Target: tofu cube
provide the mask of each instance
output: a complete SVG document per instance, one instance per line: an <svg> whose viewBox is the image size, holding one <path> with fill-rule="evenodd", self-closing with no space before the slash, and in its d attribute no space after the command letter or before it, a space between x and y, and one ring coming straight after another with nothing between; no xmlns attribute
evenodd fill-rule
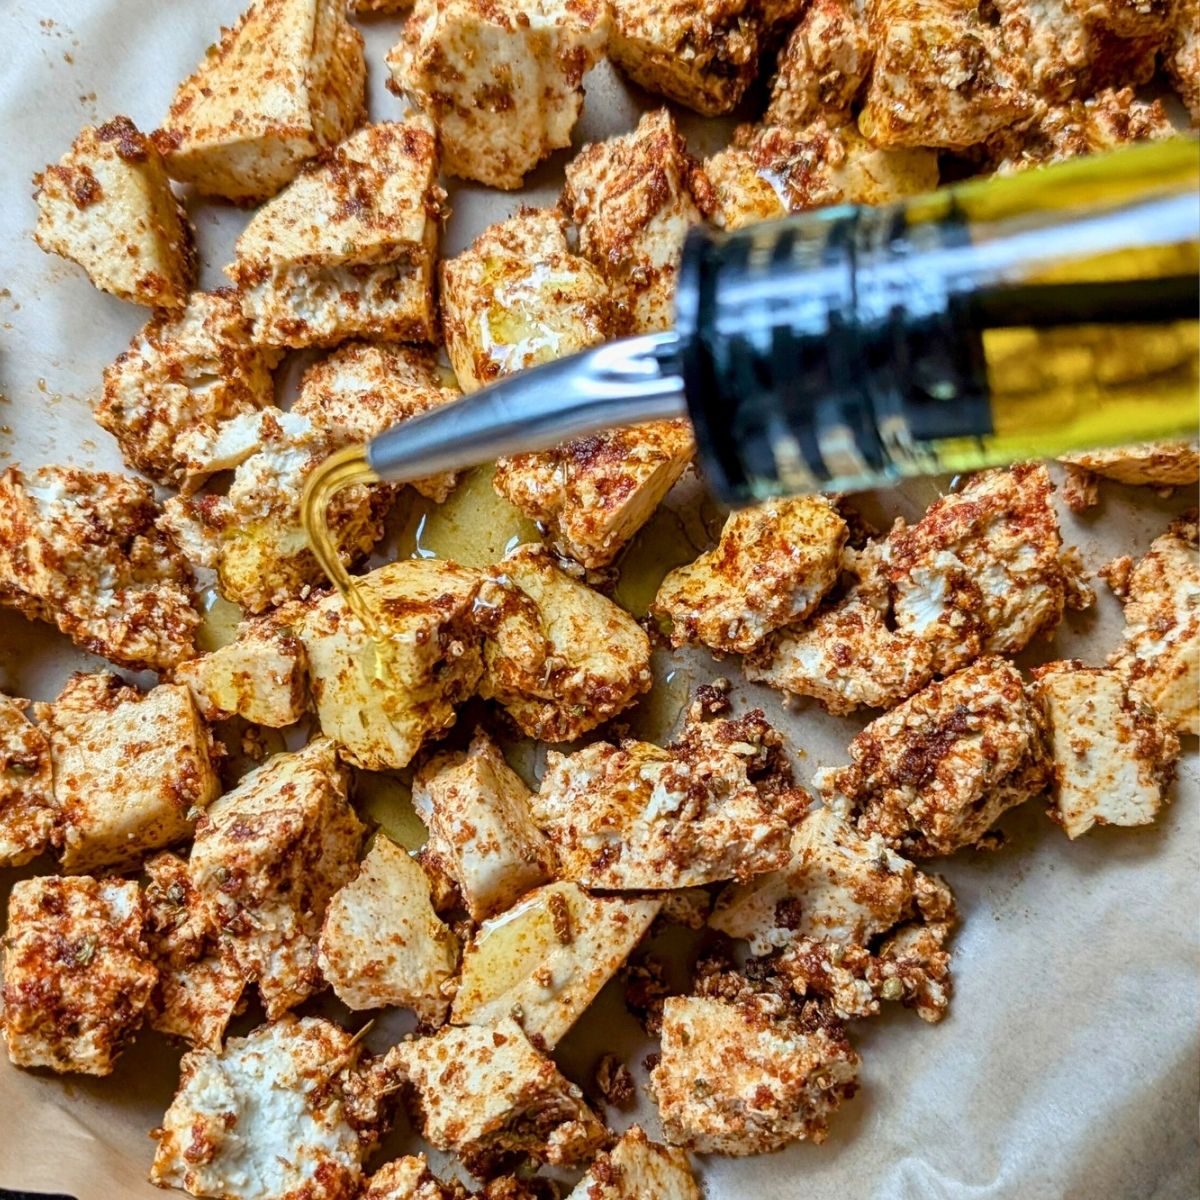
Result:
<svg viewBox="0 0 1200 1200"><path fill-rule="evenodd" d="M58 815L53 788L50 747L44 732L29 721L26 715L28 702L0 694L0 867L21 866L44 851L54 838Z"/></svg>
<svg viewBox="0 0 1200 1200"><path fill-rule="evenodd" d="M524 176L553 151L567 146L583 105L582 77L603 55L609 31L608 5L596 0L535 0L517 5L497 5L478 0L417 0L400 41L387 56L392 89L408 95L436 124L448 174L506 189L520 188Z"/></svg>
<svg viewBox="0 0 1200 1200"><path fill-rule="evenodd" d="M562 881L539 888L506 912L482 924L464 956L461 979L451 1015L451 1023L489 1027L512 1013L534 1046L546 1050L553 1049L631 953L658 914L662 903L657 899L629 899L622 897L594 897L576 884Z"/></svg>
<svg viewBox="0 0 1200 1200"><path fill-rule="evenodd" d="M342 887L329 902L321 934L318 962L322 973L340 1000L353 1010L399 1006L413 1009L423 1023L432 1027L443 1023L449 1004L441 989L457 968L458 946L454 934L438 919L430 900L430 883L420 865L405 851L385 837L377 837L354 879Z"/></svg>
<svg viewBox="0 0 1200 1200"><path fill-rule="evenodd" d="M143 694L114 675L76 673L53 703L36 706L49 743L53 765L55 801L60 813L63 872L83 875L99 868L128 868L151 851L191 837L198 815L221 793L212 735L199 716L186 686L162 683Z"/></svg>
<svg viewBox="0 0 1200 1200"><path fill-rule="evenodd" d="M254 343L274 347L328 346L355 336L429 343L435 337L435 312L432 288L443 193L437 184L437 144L433 128L419 116L403 122L366 125L354 132L256 213L237 241L235 262L225 270L239 290L243 312L251 322Z"/></svg>
<svg viewBox="0 0 1200 1200"><path fill-rule="evenodd" d="M9 896L2 971L4 1016L2 1026L10 1060L17 1066L96 1075L110 1074L121 1051L140 1025L158 974L148 959L142 932L142 908L137 883L80 876L67 878L45 877L16 881Z"/></svg>
<svg viewBox="0 0 1200 1200"><path fill-rule="evenodd" d="M458 1190L450 1191L450 1185L444 1185L430 1170L426 1157L421 1154L398 1158L384 1164L371 1175L362 1194L362 1200L460 1200L465 1193Z"/></svg>
<svg viewBox="0 0 1200 1200"><path fill-rule="evenodd" d="M336 743L342 758L354 765L372 771L406 767L427 739L438 736L456 721L456 707L473 694L483 669L480 633L473 612L482 577L479 572L438 560L401 560L358 578L357 585L385 638L377 643L336 594L319 600L304 618L299 633L309 657L313 698L322 731Z"/></svg>
<svg viewBox="0 0 1200 1200"><path fill-rule="evenodd" d="M141 479L68 467L44 467L26 472L15 464L0 473L0 602L23 613L28 618L49 621L81 647L130 668L164 670L194 655L194 637L200 620L190 597L191 573L171 538L156 528L160 513L151 485Z"/></svg>
<svg viewBox="0 0 1200 1200"><path fill-rule="evenodd" d="M554 851L530 818L530 793L518 775L507 765L499 749L483 731L477 731L466 753L439 754L423 764L413 780L413 804L430 830L429 848L458 887L473 921L507 910L521 896L554 876Z"/></svg>
<svg viewBox="0 0 1200 1200"><path fill-rule="evenodd" d="M601 1152L588 1172L568 1196L566 1200L702 1200L685 1152L652 1142L640 1126L634 1125L625 1132L611 1150Z"/></svg>
<svg viewBox="0 0 1200 1200"><path fill-rule="evenodd" d="M38 218L34 236L41 249L79 263L97 287L121 299L160 309L183 309L196 278L197 263L192 230L153 142L138 131L128 117L119 116L101 126L86 126L64 157L34 177Z"/></svg>
<svg viewBox="0 0 1200 1200"><path fill-rule="evenodd" d="M829 1117L855 1090L859 1057L841 1033L822 1024L807 1029L798 1019L777 1012L776 997L752 996L737 1003L706 997L669 996L664 1005L660 1059L650 1075L650 1090L657 1102L666 1142L698 1152L743 1156L772 1152L798 1140L824 1141Z"/></svg>
<svg viewBox="0 0 1200 1200"><path fill-rule="evenodd" d="M245 776L238 786L213 804L198 825L189 863L190 877L222 939L223 946L246 980L256 982L269 1020L273 1020L320 988L315 949L328 900L354 875L363 829L348 802L345 770L338 765L333 744L320 737L299 752L277 754Z"/></svg>
<svg viewBox="0 0 1200 1200"><path fill-rule="evenodd" d="M1164 51L1164 66L1169 77L1189 113L1192 127L1200 126L1200 0L1177 0L1174 9L1174 16Z"/></svg>
<svg viewBox="0 0 1200 1200"><path fill-rule="evenodd" d="M154 135L172 177L195 186L202 193L244 203L258 203L275 194L297 174L304 162L337 143L353 129L364 112L366 71L362 37L346 19L343 5L334 0L255 0L231 29L222 29L219 43L210 47L196 71L178 87L163 125Z"/></svg>
<svg viewBox="0 0 1200 1200"><path fill-rule="evenodd" d="M1089 477L1098 476L1129 486L1149 486L1157 488L1184 486L1200 482L1200 442L1177 441L1156 443L1142 443L1102 450L1071 453L1058 460L1068 466L1068 473L1079 472Z"/></svg>

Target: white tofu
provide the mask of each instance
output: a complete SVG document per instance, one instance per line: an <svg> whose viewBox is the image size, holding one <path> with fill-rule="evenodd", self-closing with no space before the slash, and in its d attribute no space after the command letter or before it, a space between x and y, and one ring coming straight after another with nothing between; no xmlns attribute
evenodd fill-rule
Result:
<svg viewBox="0 0 1200 1200"><path fill-rule="evenodd" d="M626 1131L611 1150L601 1152L594 1165L568 1196L566 1200L701 1200L701 1194L693 1176L685 1153L650 1141L642 1128L636 1125Z"/></svg>
<svg viewBox="0 0 1200 1200"><path fill-rule="evenodd" d="M406 94L430 116L437 127L447 173L505 189L519 188L526 173L554 150L567 146L583 105L582 77L602 57L609 31L608 5L594 0L528 0L519 5L496 5L477 0L417 0L401 40L387 56L393 90Z"/></svg>
<svg viewBox="0 0 1200 1200"><path fill-rule="evenodd" d="M57 819L57 810L53 789L50 747L44 732L29 721L26 715L28 702L0 694L0 867L21 866L44 851L54 838Z"/></svg>
<svg viewBox="0 0 1200 1200"><path fill-rule="evenodd" d="M361 1200L461 1200L462 1192L452 1192L437 1179L430 1170L426 1157L422 1154L395 1159L378 1168L367 1181Z"/></svg>
<svg viewBox="0 0 1200 1200"><path fill-rule="evenodd" d="M10 1059L15 1066L94 1075L110 1074L121 1051L140 1026L158 974L148 959L142 932L143 913L137 883L77 876L68 878L49 877L20 880L13 885L9 896L2 971L4 1018L2 1028Z"/></svg>
<svg viewBox="0 0 1200 1200"><path fill-rule="evenodd" d="M628 899L621 897L594 897L572 882L557 882L535 890L510 909L483 923L464 955L461 979L450 1018L452 1023L489 1027L511 1014L534 1045L545 1050L553 1049L629 955L657 916L662 903L657 899Z"/></svg>
<svg viewBox="0 0 1200 1200"><path fill-rule="evenodd" d="M1141 443L1103 450L1078 452L1062 456L1059 460L1070 467L1130 486L1149 486L1157 488L1184 486L1200 482L1200 443L1194 440L1156 443Z"/></svg>
<svg viewBox="0 0 1200 1200"><path fill-rule="evenodd" d="M53 765L55 801L61 826L62 869L69 874L84 874L99 868L128 868L151 851L191 837L197 817L220 793L212 735L200 718L186 686L162 683L143 694L113 674L73 674L54 703L36 706L49 743Z"/></svg>
<svg viewBox="0 0 1200 1200"><path fill-rule="evenodd" d="M304 162L340 141L356 125L365 108L365 65L362 37L345 18L344 6L333 0L255 0L232 29L224 29L195 72L178 87L163 126L154 136L172 177L195 186L200 192L244 203L261 202L277 192L298 173Z"/></svg>
<svg viewBox="0 0 1200 1200"><path fill-rule="evenodd" d="M119 116L101 126L86 126L63 158L34 177L38 210L35 238L42 249L79 263L97 287L127 301L163 309L183 309L196 277L197 263L192 230L152 141L140 133L128 118Z"/></svg>
<svg viewBox="0 0 1200 1200"><path fill-rule="evenodd" d="M1166 71L1188 111L1193 127L1200 126L1200 2L1196 0L1177 0L1174 9L1174 17L1164 52L1164 64Z"/></svg>

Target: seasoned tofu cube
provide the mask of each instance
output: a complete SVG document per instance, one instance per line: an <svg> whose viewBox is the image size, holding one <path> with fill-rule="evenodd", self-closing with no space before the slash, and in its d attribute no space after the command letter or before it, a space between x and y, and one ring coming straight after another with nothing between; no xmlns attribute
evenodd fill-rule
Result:
<svg viewBox="0 0 1200 1200"><path fill-rule="evenodd" d="M1164 51L1164 67L1189 113L1193 127L1200 126L1200 0L1176 0L1173 19Z"/></svg>
<svg viewBox="0 0 1200 1200"><path fill-rule="evenodd" d="M748 653L777 628L805 620L838 580L848 527L830 503L819 497L802 498L774 501L733 513L726 521L716 548L700 556L695 562L671 571L661 584L650 612L671 622L670 640L674 646L696 641L721 651Z"/></svg>
<svg viewBox="0 0 1200 1200"><path fill-rule="evenodd" d="M256 1196L259 1200L340 1200L357 1195L364 1178L362 1163L368 1147L350 1118L348 1078L358 1064L362 1047L348 1032L324 1019L289 1017L257 1027L248 1037L231 1039L221 1051L197 1049L183 1056L177 1093L154 1135L158 1143L149 1179L160 1187L174 1186L198 1197Z"/></svg>
<svg viewBox="0 0 1200 1200"><path fill-rule="evenodd" d="M858 124L863 134L875 145L885 148L905 146L963 150L986 140L991 134L1031 114L1032 100L1025 87L1026 71L1020 56L980 12L980 0L870 0L868 30L876 53Z"/></svg>
<svg viewBox="0 0 1200 1200"><path fill-rule="evenodd" d="M83 874L98 868L128 868L149 852L190 837L197 817L220 793L212 735L199 716L186 686L162 683L143 694L113 674L73 674L54 703L38 705L36 711L48 738L53 764L55 798L61 825L62 869L69 874Z"/></svg>
<svg viewBox="0 0 1200 1200"><path fill-rule="evenodd" d="M430 901L430 883L420 865L404 850L385 837L377 837L354 879L342 887L329 902L321 934L317 965L341 1001L354 1010L399 1006L413 1009L422 1022L433 1027L443 1023L449 1004L441 989L457 968L458 946L454 934L438 919Z"/></svg>
<svg viewBox="0 0 1200 1200"><path fill-rule="evenodd" d="M442 1183L430 1170L426 1157L422 1154L395 1159L378 1168L370 1177L362 1194L362 1200L462 1200L465 1193Z"/></svg>
<svg viewBox="0 0 1200 1200"><path fill-rule="evenodd" d="M406 767L427 739L438 736L455 722L456 707L472 695L483 671L481 639L474 611L482 574L446 561L402 559L359 578L356 583L384 638L376 642L337 594L321 599L305 617L299 631L309 658L313 699L322 731L336 743L342 758L361 769L378 770Z"/></svg>
<svg viewBox="0 0 1200 1200"><path fill-rule="evenodd" d="M192 230L182 205L173 191L158 150L126 117L120 116L98 127L86 126L64 157L34 177L38 218L34 236L41 249L79 263L97 287L125 300L161 309L183 309L196 278L197 266Z"/></svg>
<svg viewBox="0 0 1200 1200"><path fill-rule="evenodd" d="M457 886L473 921L507 910L523 894L554 876L554 854L530 817L530 793L518 775L507 765L499 749L482 730L476 732L468 751L437 755L421 766L413 781L413 803L430 831L429 848Z"/></svg>
<svg viewBox="0 0 1200 1200"><path fill-rule="evenodd" d="M1177 441L1156 443L1142 443L1102 450L1079 452L1064 455L1059 459L1067 468L1067 480L1062 491L1067 503L1075 511L1083 511L1098 502L1098 476L1129 486L1149 486L1157 488L1170 488L1196 483L1200 478L1200 442Z"/></svg>
<svg viewBox="0 0 1200 1200"><path fill-rule="evenodd" d="M868 725L850 744L851 766L819 771L814 782L828 805L865 835L879 834L888 845L912 857L948 854L962 847L978 844L1003 812L1044 790L1050 774L1035 712L1018 671L1004 659L986 656L942 681L934 683Z"/></svg>
<svg viewBox="0 0 1200 1200"><path fill-rule="evenodd" d="M95 1075L110 1074L123 1047L139 1028L158 974L148 959L142 931L143 916L137 883L80 876L67 878L45 877L17 881L9 894L2 972L4 1019L1 1024L10 1059L16 1066Z"/></svg>
<svg viewBox="0 0 1200 1200"><path fill-rule="evenodd" d="M662 95L707 116L732 111L756 76L766 30L761 9L749 0L667 0L662 4L645 0L611 0L613 23L607 54L634 82L651 92Z"/></svg>
<svg viewBox="0 0 1200 1200"><path fill-rule="evenodd" d="M554 150L567 146L583 105L582 77L602 57L609 30L608 6L599 0L530 0L520 4L498 5L479 0L417 0L401 40L387 56L392 89L408 95L436 124L448 174L506 189L518 189L527 173Z"/></svg>
<svg viewBox="0 0 1200 1200"><path fill-rule="evenodd" d="M1052 764L1052 813L1072 840L1096 825L1141 825L1153 822L1173 776L1180 745L1172 729L1150 703L1133 699L1120 672L1111 668L1089 668L1076 661L1060 661L1036 668L1031 692L1041 707Z"/></svg>
<svg viewBox="0 0 1200 1200"><path fill-rule="evenodd" d="M212 921L220 930L223 946L246 980L256 982L269 1019L273 1020L320 988L315 951L328 900L354 875L363 829L347 800L346 773L338 764L333 744L320 737L299 752L277 754L244 777L240 784L212 805L198 824L188 872Z"/></svg>
<svg viewBox="0 0 1200 1200"><path fill-rule="evenodd" d="M237 242L235 262L225 270L240 291L243 312L252 324L252 338L257 344L275 347L328 346L355 336L429 343L435 337L435 313L432 286L443 194L437 183L437 146L434 131L425 120L416 116L404 122L371 124L354 132L255 214Z"/></svg>
<svg viewBox="0 0 1200 1200"><path fill-rule="evenodd" d="M1177 733L1200 734L1200 562L1197 557L1197 525L1195 510L1173 523L1167 533L1154 540L1148 552L1133 566L1123 589L1125 625L1122 644L1109 658L1109 664L1124 674L1135 697L1146 700L1158 710Z"/></svg>
<svg viewBox="0 0 1200 1200"><path fill-rule="evenodd" d="M549 742L572 741L626 709L652 687L649 637L623 608L559 569L542 546L515 547L491 572L491 581L481 590L479 610L487 635L480 695L499 701L525 735Z"/></svg>
<svg viewBox="0 0 1200 1200"><path fill-rule="evenodd" d="M568 1166L587 1160L604 1142L608 1132L586 1103L580 1090L561 1075L554 1063L535 1048L515 1021L507 1016L491 1026L446 1027L433 1036L402 1042L387 1053L385 1064L413 1086L422 1135L437 1149L456 1153L470 1172L483 1178L512 1156L525 1155L537 1162Z"/></svg>
<svg viewBox="0 0 1200 1200"><path fill-rule="evenodd" d="M53 788L50 748L44 732L29 721L25 713L29 703L0 693L0 867L20 866L44 851L54 837L58 815Z"/></svg>
<svg viewBox="0 0 1200 1200"><path fill-rule="evenodd" d="M160 514L151 485L141 479L62 466L43 467L27 472L15 464L0 473L0 602L23 613L28 618L48 621L82 647L130 668L162 670L193 656L195 632L201 620L190 599L191 574L171 539L155 528Z"/></svg>
<svg viewBox="0 0 1200 1200"><path fill-rule="evenodd" d="M275 395L271 371L277 362L278 353L251 345L249 322L243 317L238 298L227 289L193 293L182 312L157 312L131 341L129 348L105 369L103 394L93 409L98 423L115 436L126 464L165 484L179 485L183 477L182 459L175 446L180 437L197 428L212 429L225 420L272 405Z"/></svg>
<svg viewBox="0 0 1200 1200"><path fill-rule="evenodd" d="M698 1152L742 1156L771 1152L806 1138L818 1143L826 1139L828 1119L842 1102L854 1094L859 1057L836 1027L820 1024L810 1028L778 1008L777 997L749 995L736 1004L709 997L669 997L664 1004L660 1060L650 1074L650 1090L657 1102L666 1142Z"/></svg>
<svg viewBox="0 0 1200 1200"><path fill-rule="evenodd" d="M172 177L195 186L202 193L244 203L258 203L275 194L297 174L304 162L346 137L364 112L366 71L362 37L346 20L344 6L335 0L255 0L231 29L223 29L219 43L210 47L198 68L177 90L156 141Z"/></svg>
<svg viewBox="0 0 1200 1200"><path fill-rule="evenodd" d="M488 1027L512 1013L532 1043L541 1049L552 1050L630 954L659 912L660 900L593 896L573 882L557 882L538 889L507 911L482 925L464 955L461 980L451 1015L451 1023Z"/></svg>
<svg viewBox="0 0 1200 1200"><path fill-rule="evenodd" d="M568 1196L566 1200L701 1200L701 1194L690 1169L686 1153L652 1142L640 1126L634 1125L626 1131L611 1150L601 1152L585 1176Z"/></svg>
<svg viewBox="0 0 1200 1200"><path fill-rule="evenodd" d="M669 110L662 108L644 115L633 132L585 146L567 167L563 203L579 230L580 252L606 276L623 317L622 323L632 332L663 330L673 326L675 282L684 239L689 227L701 222L710 202L710 188L697 161L691 156Z"/></svg>

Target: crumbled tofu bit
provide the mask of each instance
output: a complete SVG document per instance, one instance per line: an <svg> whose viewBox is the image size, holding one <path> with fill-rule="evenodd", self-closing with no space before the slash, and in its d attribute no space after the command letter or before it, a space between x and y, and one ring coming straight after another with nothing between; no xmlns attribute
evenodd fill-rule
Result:
<svg viewBox="0 0 1200 1200"><path fill-rule="evenodd" d="M451 373L440 367L433 349L409 345L354 342L342 346L305 372L292 413L309 418L317 428L327 430L338 445L366 442L396 424L461 397ZM446 500L460 478L456 472L445 472L409 482L421 494L439 503Z"/></svg>
<svg viewBox="0 0 1200 1200"><path fill-rule="evenodd" d="M240 291L243 312L251 322L254 342L277 347L327 346L354 336L424 342L434 340L433 272L444 193L436 182L438 163L436 136L428 121L418 115L403 122L372 124L357 130L258 211L237 241L235 262L225 270Z"/></svg>
<svg viewBox="0 0 1200 1200"><path fill-rule="evenodd" d="M143 914L137 883L77 876L67 878L45 877L17 881L9 894L2 972L4 1021L0 1021L11 1061L17 1066L96 1075L110 1074L124 1045L139 1028L158 973L148 960L142 934Z"/></svg>
<svg viewBox="0 0 1200 1200"><path fill-rule="evenodd" d="M119 116L104 125L85 127L63 158L34 177L38 215L34 238L42 249L80 264L96 286L124 300L161 309L180 309L186 304L198 270L192 231L181 203L174 193L157 148L125 117Z"/></svg>
<svg viewBox="0 0 1200 1200"><path fill-rule="evenodd" d="M457 968L458 946L453 932L437 918L430 901L430 883L420 865L409 854L385 837L378 837L355 878L340 889L329 902L321 934L318 965L340 1000L353 1010L399 1006L413 1009L424 1024L434 1026L442 1024L449 1004L440 989Z"/></svg>
<svg viewBox="0 0 1200 1200"><path fill-rule="evenodd" d="M134 669L167 669L194 655L194 634L201 620L190 598L191 574L172 541L154 526L160 513L151 484L137 478L64 466L49 466L26 472L14 464L0 473L0 603L17 609L28 618L49 621L82 648Z"/></svg>
<svg viewBox="0 0 1200 1200"><path fill-rule="evenodd" d="M441 297L446 348L462 391L468 394L505 375L571 354L607 340L617 328L608 283L588 260L570 251L566 237L565 221L559 210L522 208L517 214L487 228L466 251L440 262Z"/></svg>
<svg viewBox="0 0 1200 1200"><path fill-rule="evenodd" d="M464 956L461 980L451 1015L452 1023L486 1027L512 1014L531 1042L542 1050L553 1049L645 935L661 906L659 899L631 899L620 897L593 897L575 883L563 881L537 889L512 908L483 923Z"/></svg>
<svg viewBox="0 0 1200 1200"><path fill-rule="evenodd" d="M806 619L837 581L848 526L828 501L817 496L770 502L732 514L725 523L718 545L689 565L675 569L664 578L650 612L670 620L672 645L698 641L715 649L739 653L749 652L776 629Z"/></svg>
<svg viewBox="0 0 1200 1200"><path fill-rule="evenodd" d="M877 833L892 847L914 857L948 854L964 846L977 845L1003 812L1041 792L1049 782L1049 769L1035 713L1018 671L1004 659L987 656L943 680L934 683L870 724L850 742L851 766L819 771L814 782L830 806L865 835Z"/></svg>
<svg viewBox="0 0 1200 1200"><path fill-rule="evenodd" d="M568 1196L566 1200L701 1200L701 1194L690 1169L686 1153L651 1141L640 1127L635 1125L626 1131L610 1151L601 1152L589 1171Z"/></svg>
<svg viewBox="0 0 1200 1200"><path fill-rule="evenodd" d="M1033 101L1026 88L1025 63L981 13L981 0L870 0L868 33L875 48L874 62L858 123L863 134L879 147L920 146L961 151L986 140L991 134L1029 115Z"/></svg>
<svg viewBox="0 0 1200 1200"><path fill-rule="evenodd" d="M44 851L55 836L57 812L53 788L50 749L45 733L29 721L25 713L29 703L0 693L0 867L21 866Z"/></svg>
<svg viewBox="0 0 1200 1200"><path fill-rule="evenodd" d="M821 118L800 130L776 126L738 126L731 146L705 162L705 170L713 189L714 222L731 231L762 220L839 203L879 204L934 189L939 178L936 152L921 148L877 148L867 141L852 123L834 127Z"/></svg>
<svg viewBox="0 0 1200 1200"><path fill-rule="evenodd" d="M297 174L305 160L334 145L350 132L364 113L366 70L362 37L345 18L345 7L336 0L255 0L232 29L222 29L220 43L210 47L198 68L177 90L162 128L154 136L172 177L195 186L200 192L244 203L258 203L275 194Z"/></svg>
<svg viewBox="0 0 1200 1200"><path fill-rule="evenodd" d="M480 633L474 607L483 575L445 560L401 560L358 578L357 585L388 641L382 653L338 594L322 598L307 614L299 631L309 657L312 694L322 732L335 741L343 758L355 766L373 771L406 767L427 739L438 736L455 722L457 706L473 695L483 669Z"/></svg>
<svg viewBox="0 0 1200 1200"><path fill-rule="evenodd" d="M1130 486L1172 487L1194 484L1200 479L1200 443L1193 441L1142 443L1104 450L1077 452L1062 456L1059 461L1071 467Z"/></svg>
<svg viewBox="0 0 1200 1200"><path fill-rule="evenodd" d="M1125 626L1122 644L1109 658L1109 664L1125 674L1132 694L1153 704L1177 733L1200 734L1200 562L1197 558L1197 527L1195 510L1172 523L1167 533L1154 540L1145 556L1129 569L1123 588Z"/></svg>
<svg viewBox="0 0 1200 1200"><path fill-rule="evenodd" d="M338 765L333 744L321 737L297 753L279 753L244 777L239 786L216 801L198 823L189 866L192 881L202 896L210 919L219 927L223 947L247 980L256 981L269 1019L274 1019L319 989L320 979L315 960L321 921L330 898L353 876L363 829L346 799L346 772Z"/></svg>
<svg viewBox="0 0 1200 1200"><path fill-rule="evenodd" d="M466 1200L466 1193L454 1185L443 1185L430 1170L426 1156L422 1155L406 1156L390 1161L376 1170L367 1181L361 1200Z"/></svg>
<svg viewBox="0 0 1200 1200"><path fill-rule="evenodd" d="M158 1143L150 1178L158 1186L174 1186L198 1197L239 1197L261 1200L354 1200L363 1182L364 1145L347 1112L347 1078L358 1064L361 1048L347 1031L323 1019L288 1017L256 1028L248 1037L231 1039L222 1051L195 1050L182 1057L178 1090L155 1136Z"/></svg>
<svg viewBox="0 0 1200 1200"><path fill-rule="evenodd" d="M1200 126L1200 0L1176 0L1172 25L1164 52L1164 64L1166 71L1190 115L1192 127Z"/></svg>
<svg viewBox="0 0 1200 1200"><path fill-rule="evenodd" d="M824 1141L829 1117L855 1090L859 1058L835 1023L808 1029L784 1011L776 996L752 994L735 1003L708 997L669 997L664 1006L660 1060L650 1075L650 1089L658 1105L666 1142L698 1152L743 1156L772 1152L798 1140Z"/></svg>
<svg viewBox="0 0 1200 1200"><path fill-rule="evenodd" d="M507 909L523 894L554 876L554 858L550 846L530 817L530 791L506 763L499 749L483 731L477 730L466 753L439 754L423 764L413 780L413 803L430 831L430 846L460 891L464 902L474 922Z"/></svg>
<svg viewBox="0 0 1200 1200"><path fill-rule="evenodd" d="M665 0L664 4L643 0L612 0L613 26L607 54L637 85L708 116L732 111L756 76L765 35L764 20L758 6L749 0Z"/></svg>
<svg viewBox="0 0 1200 1200"><path fill-rule="evenodd" d="M673 324L675 283L683 242L689 227L701 222L710 204L710 189L700 166L691 156L669 110L662 108L644 115L633 132L585 146L567 167L563 204L579 228L580 251L608 278L614 298L623 311L622 324L634 332L668 329Z"/></svg>
<svg viewBox="0 0 1200 1200"><path fill-rule="evenodd" d="M596 0L534 0L518 5L498 5L479 0L417 0L400 40L387 57L392 89L408 95L436 124L447 174L505 189L519 189L526 174L553 151L567 146L583 105L582 77L603 55L610 24L607 4Z"/></svg>
<svg viewBox="0 0 1200 1200"><path fill-rule="evenodd" d="M220 794L220 782L215 769L213 737L197 711L186 686L162 683L143 694L113 674L73 674L54 703L37 705L36 712L48 738L53 763L54 791L61 827L62 869L76 875L97 869L129 867L149 852L190 837L198 814Z"/></svg>
<svg viewBox="0 0 1200 1200"><path fill-rule="evenodd" d="M607 1131L586 1103L580 1090L561 1075L555 1064L532 1045L517 1022L507 1016L491 1026L446 1027L433 1036L402 1042L387 1053L385 1064L413 1086L423 1135L436 1149L457 1153L470 1173L485 1177L511 1156L528 1155L532 1160L567 1167L587 1160L607 1140Z"/></svg>
<svg viewBox="0 0 1200 1200"><path fill-rule="evenodd" d="M484 672L479 694L500 702L525 735L549 742L572 741L621 712L652 687L649 637L624 609L558 568L549 553L539 546L515 547L492 571L477 600L478 615L487 635L484 646Z"/></svg>

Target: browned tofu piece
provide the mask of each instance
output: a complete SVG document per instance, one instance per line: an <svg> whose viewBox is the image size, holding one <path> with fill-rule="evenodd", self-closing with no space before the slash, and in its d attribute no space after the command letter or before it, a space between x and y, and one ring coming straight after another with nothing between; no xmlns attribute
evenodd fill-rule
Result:
<svg viewBox="0 0 1200 1200"><path fill-rule="evenodd" d="M379 1167L367 1180L361 1200L463 1200L466 1194L459 1184L443 1184L432 1172L424 1154L396 1158Z"/></svg>
<svg viewBox="0 0 1200 1200"><path fill-rule="evenodd" d="M701 1200L701 1194L690 1169L686 1153L651 1141L640 1126L634 1125L626 1131L611 1150L601 1152L589 1170L566 1200Z"/></svg>
<svg viewBox="0 0 1200 1200"><path fill-rule="evenodd" d="M1189 113L1193 127L1200 126L1200 2L1196 0L1176 0L1173 19L1164 53L1164 66Z"/></svg>
<svg viewBox="0 0 1200 1200"><path fill-rule="evenodd" d="M27 719L28 702L0 694L0 867L20 866L44 851L54 838L57 816L53 787L50 748L45 733Z"/></svg>
<svg viewBox="0 0 1200 1200"><path fill-rule="evenodd" d="M1063 491L1068 504L1074 511L1083 511L1098 502L1098 476L1126 485L1171 488L1196 483L1200 478L1200 445L1195 440L1157 443L1141 443L1102 450L1078 452L1064 455L1059 459L1067 468L1068 476Z"/></svg>

